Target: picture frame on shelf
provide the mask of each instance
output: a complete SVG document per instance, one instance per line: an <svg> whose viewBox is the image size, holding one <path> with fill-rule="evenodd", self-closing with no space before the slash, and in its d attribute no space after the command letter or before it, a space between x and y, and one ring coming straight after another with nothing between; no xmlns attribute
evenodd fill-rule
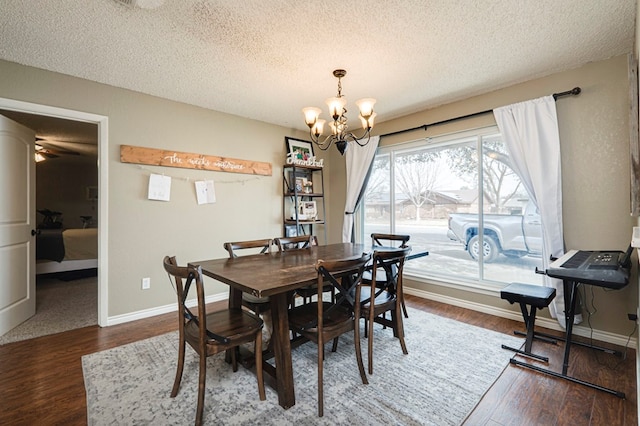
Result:
<svg viewBox="0 0 640 426"><path fill-rule="evenodd" d="M301 211L302 215L306 216L307 220L315 220L317 216L317 210L316 201L304 201L302 202Z"/></svg>
<svg viewBox="0 0 640 426"><path fill-rule="evenodd" d="M294 225L285 225L285 236L288 237L294 237L298 236L297 227Z"/></svg>
<svg viewBox="0 0 640 426"><path fill-rule="evenodd" d="M310 142L289 137L285 137L285 141L287 149L287 154L292 156L293 159L296 159L306 161L314 157L313 144Z"/></svg>
<svg viewBox="0 0 640 426"><path fill-rule="evenodd" d="M304 188L302 184L305 180L310 180L310 175L307 170L301 169L302 170L296 169L294 174L292 170L289 173L287 185L290 193L293 193L295 188L298 183L300 183L300 187L296 188L298 193L302 193Z"/></svg>

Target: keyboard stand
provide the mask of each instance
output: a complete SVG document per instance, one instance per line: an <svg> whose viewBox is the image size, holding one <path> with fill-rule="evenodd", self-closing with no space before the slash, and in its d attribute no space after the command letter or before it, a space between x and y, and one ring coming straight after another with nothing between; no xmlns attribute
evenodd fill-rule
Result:
<svg viewBox="0 0 640 426"><path fill-rule="evenodd" d="M565 311L566 331L564 339L553 336L537 333L543 336L565 341L565 349L564 353L562 373L539 367L536 365L526 363L513 358L510 361L512 364L527 368L559 378L563 379L614 395L620 398L625 398L625 393L608 388L578 379L567 374L569 363L570 348L572 343L604 352L621 356L621 352L580 342L572 342L572 332L577 301L577 290L580 283L576 281L567 280L563 280Z"/></svg>

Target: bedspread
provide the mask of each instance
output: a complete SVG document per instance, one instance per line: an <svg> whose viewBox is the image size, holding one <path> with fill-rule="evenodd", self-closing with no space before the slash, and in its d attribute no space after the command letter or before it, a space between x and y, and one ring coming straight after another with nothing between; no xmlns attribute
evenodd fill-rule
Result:
<svg viewBox="0 0 640 426"><path fill-rule="evenodd" d="M61 262L64 258L65 254L65 250L62 235L62 229L41 229L37 235L36 242L36 259L43 259Z"/></svg>
<svg viewBox="0 0 640 426"><path fill-rule="evenodd" d="M64 260L97 259L98 255L97 233L98 229L96 228L88 228L84 229L68 229L62 232L65 250Z"/></svg>
<svg viewBox="0 0 640 426"><path fill-rule="evenodd" d="M58 262L65 260L73 260L96 259L98 255L97 232L97 228L87 228L85 229L47 230L41 230L37 238L36 245L36 259L43 260L52 260Z"/></svg>

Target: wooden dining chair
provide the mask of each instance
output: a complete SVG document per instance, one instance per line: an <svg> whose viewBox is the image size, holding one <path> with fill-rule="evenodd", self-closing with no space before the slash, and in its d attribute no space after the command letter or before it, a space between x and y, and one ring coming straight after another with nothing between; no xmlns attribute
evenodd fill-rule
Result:
<svg viewBox="0 0 640 426"><path fill-rule="evenodd" d="M281 237L275 238L274 241L280 252L292 250L297 250L308 249L319 244L315 235L301 235L303 236ZM317 295L317 289L316 284L303 287L296 289L296 290L291 301L292 306L295 305L295 300L296 296L301 297L304 304L309 303L313 296ZM333 286L328 284L323 287L323 292L331 292L333 297Z"/></svg>
<svg viewBox="0 0 640 426"><path fill-rule="evenodd" d="M226 242L223 246L228 253L230 258L238 257L239 253L242 252L242 255L255 254L268 254L270 251L274 241L271 239L261 239L257 240L253 240L232 242ZM258 315L260 315L270 310L270 301L268 297L260 298L247 293L242 293L242 305L246 307Z"/></svg>
<svg viewBox="0 0 640 426"><path fill-rule="evenodd" d="M179 349L177 370L171 394L172 398L176 396L179 390L184 366L186 343L194 349L199 357L199 383L195 425L202 425L205 392L206 368L207 357L220 353L246 343L253 342L256 362L255 366L260 400L266 400L263 377L262 362L262 335L263 321L257 316L241 309L229 309L212 312L207 312L206 307L202 273L200 267L184 267L178 266L175 257L165 256L163 262L164 269L168 273L177 293L179 320ZM191 285L195 286L197 301L197 313L193 313L187 306L187 298ZM234 354L232 358L232 364L233 372L238 371L237 359Z"/></svg>
<svg viewBox="0 0 640 426"><path fill-rule="evenodd" d="M318 245L318 241L316 235L299 235L301 236L281 237L274 238L274 242L280 252L289 250L300 249L306 249Z"/></svg>
<svg viewBox="0 0 640 426"><path fill-rule="evenodd" d="M362 281L360 295L360 317L365 319L365 335L368 340L368 373L373 375L373 324L377 323L393 329L394 336L398 338L404 354L408 354L404 338L403 318L401 313L403 288L402 276L405 259L412 249L408 246L398 248L375 250L373 254L373 269L385 271L383 283L378 283L377 278L380 274L374 274L369 282ZM385 317L385 312L390 312L390 319Z"/></svg>
<svg viewBox="0 0 640 426"><path fill-rule="evenodd" d="M405 247L410 239L410 235L379 233L371 233L371 240L372 250L375 250L375 246L394 247ZM377 276L377 285L383 287L386 279L384 272L383 274ZM404 299L403 297L401 300L402 311L405 317L408 318L408 314ZM367 271L362 281L371 282L371 272Z"/></svg>
<svg viewBox="0 0 640 426"><path fill-rule="evenodd" d="M325 282L331 284L336 290L335 302L325 301L320 296L315 303L304 304L290 308L288 317L290 329L294 332L317 344L318 388L318 415L323 417L323 377L324 343L333 340L333 352L335 352L339 336L350 331L354 332L356 359L363 384L368 384L362 360L359 329L357 325L360 314L360 304L356 302L359 298L361 278L367 263L371 258L371 254L363 253L361 257L330 261L318 260L315 266L317 273L317 288L321 288Z"/></svg>

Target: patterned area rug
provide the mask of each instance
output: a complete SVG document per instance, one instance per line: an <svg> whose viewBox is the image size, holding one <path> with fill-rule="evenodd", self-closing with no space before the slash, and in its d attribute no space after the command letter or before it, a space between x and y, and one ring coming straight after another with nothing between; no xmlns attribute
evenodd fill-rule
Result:
<svg viewBox="0 0 640 426"><path fill-rule="evenodd" d="M505 368L512 353L501 348L501 343L519 347L524 340L411 309L405 323L408 355L403 355L398 340L393 338L391 329L376 328L374 344L374 375L368 375L370 385L363 385L358 372L352 336L341 336L337 353L332 353L327 345L324 373L325 393L324 418L317 418L317 385L316 346L310 342L293 350L293 359L296 405L288 410L280 408L275 390L266 385L267 401L259 401L255 374L241 367L234 373L222 354L209 358L204 412L205 424L216 425L307 425L316 424L359 425L460 425ZM176 398L170 398L177 360L177 332L167 334L82 357L87 399L89 425L124 424L185 425L194 423L197 391L198 362L195 353L188 346L184 373L180 390ZM366 369L366 340L363 339L364 361Z"/></svg>
<svg viewBox="0 0 640 426"><path fill-rule="evenodd" d="M36 315L0 337L0 345L53 334L97 324L97 276L82 277L66 275L61 275L59 279L55 277L38 276L36 292ZM68 281L62 279L74 278Z"/></svg>

